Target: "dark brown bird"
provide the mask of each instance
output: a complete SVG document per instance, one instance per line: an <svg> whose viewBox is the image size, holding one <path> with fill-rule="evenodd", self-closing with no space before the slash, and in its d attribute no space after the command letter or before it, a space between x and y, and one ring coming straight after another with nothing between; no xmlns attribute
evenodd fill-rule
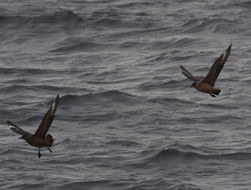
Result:
<svg viewBox="0 0 251 190"><path fill-rule="evenodd" d="M43 147L47 147L47 149L51 152L53 151L48 147L51 147L54 141L53 137L49 134L47 134L48 131L53 121L58 104L59 100L59 95L57 95L53 103L43 118L42 121L39 126L34 135L22 129L13 123L9 121L7 121L7 125L8 124L10 129L15 132L21 135L23 135L18 139L22 139L24 140L29 144L31 145L39 148L38 152L38 156L39 158L41 157L40 148Z"/></svg>
<svg viewBox="0 0 251 190"><path fill-rule="evenodd" d="M193 81L194 81L192 85L193 87L202 92L210 94L213 97L215 97L220 94L221 90L217 88L214 88L215 83L230 54L232 44L230 44L228 48L225 50L224 54L220 54L222 55L216 59L214 63L211 67L206 77L201 81L196 78L188 71L181 65L182 72L184 76Z"/></svg>

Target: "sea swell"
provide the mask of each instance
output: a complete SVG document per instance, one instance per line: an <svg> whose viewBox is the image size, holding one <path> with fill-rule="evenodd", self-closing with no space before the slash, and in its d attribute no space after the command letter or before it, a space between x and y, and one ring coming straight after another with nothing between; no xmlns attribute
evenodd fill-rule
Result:
<svg viewBox="0 0 251 190"><path fill-rule="evenodd" d="M38 24L49 24L49 25L62 23L66 24L73 23L78 23L82 22L82 19L76 14L72 11L68 10L63 10L50 14L46 15L34 16L29 17L27 16L17 16L19 15L13 16L0 16L0 24L13 24L20 25L20 26L25 24L29 25Z"/></svg>
<svg viewBox="0 0 251 190"><path fill-rule="evenodd" d="M169 149L164 149L159 151L156 155L152 156L148 161L150 163L169 162L171 161L176 162L181 162L192 161L196 162L198 160L216 160L214 161L229 160L234 161L234 160L238 161L245 160L247 161L251 159L251 152L240 151L232 152L226 153L228 152L222 153L215 153L207 154L200 151L186 151L173 148L167 148Z"/></svg>
<svg viewBox="0 0 251 190"><path fill-rule="evenodd" d="M12 1L2 2L0 17L1 34L0 39L0 121L1 150L0 189L75 189L140 190L165 189L169 190L234 189L250 189L249 179L251 154L250 143L250 72L249 55L251 51L250 40L250 3L246 0L206 1L184 0L164 1L135 0L121 1L110 0L86 1L38 1ZM41 148L42 158L37 157L38 148L30 146L9 129L6 120L10 120L23 129L34 133L58 93L60 97L57 111L49 132L55 140L51 153L45 148ZM221 89L221 94L215 98L189 87L193 83L182 75L179 65L184 65L197 79L203 79L214 61L232 42L232 52L219 77L215 86Z"/></svg>
<svg viewBox="0 0 251 190"><path fill-rule="evenodd" d="M65 95L61 97L61 101L63 105L71 104L82 102L95 102L99 101L114 102L129 103L135 103L140 99L130 94L114 90L110 91L107 91L99 93L91 93L83 95Z"/></svg>
<svg viewBox="0 0 251 190"><path fill-rule="evenodd" d="M73 40L73 44L71 45L66 45L62 47L57 48L51 51L51 52L64 53L82 52L95 51L107 50L107 48L109 48L113 46L113 44L111 43L102 43L104 44L98 43L85 41L76 43L75 44Z"/></svg>

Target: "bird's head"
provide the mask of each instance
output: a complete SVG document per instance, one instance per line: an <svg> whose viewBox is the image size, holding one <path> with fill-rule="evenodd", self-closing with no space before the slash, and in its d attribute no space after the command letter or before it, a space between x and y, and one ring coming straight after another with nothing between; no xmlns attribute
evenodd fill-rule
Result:
<svg viewBox="0 0 251 190"><path fill-rule="evenodd" d="M54 141L53 137L51 136L53 135L47 134L46 139L47 144L50 146L52 146L52 145Z"/></svg>

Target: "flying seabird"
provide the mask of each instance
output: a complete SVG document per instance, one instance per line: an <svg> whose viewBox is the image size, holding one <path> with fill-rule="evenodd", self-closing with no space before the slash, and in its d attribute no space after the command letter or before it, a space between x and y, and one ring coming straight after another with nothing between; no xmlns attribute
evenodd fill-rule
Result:
<svg viewBox="0 0 251 190"><path fill-rule="evenodd" d="M53 103L43 118L38 128L35 133L36 134L32 134L22 129L10 121L7 121L7 125L8 124L10 129L15 132L21 135L23 135L18 139L22 139L24 140L29 144L31 145L39 148L38 152L38 156L39 158L41 157L40 148L43 147L47 147L47 149L51 152L53 151L48 147L51 147L54 141L52 135L48 134L47 133L53 121L58 104L59 100L59 95L57 95Z"/></svg>
<svg viewBox="0 0 251 190"><path fill-rule="evenodd" d="M192 86L198 90L202 92L210 94L213 97L215 97L220 94L221 90L217 88L214 88L215 83L222 69L230 54L232 44L230 44L228 48L225 50L224 54L222 54L216 59L214 63L211 67L206 77L201 81L196 78L188 71L181 65L180 67L182 70L183 75L187 77L189 79L193 81L193 82Z"/></svg>

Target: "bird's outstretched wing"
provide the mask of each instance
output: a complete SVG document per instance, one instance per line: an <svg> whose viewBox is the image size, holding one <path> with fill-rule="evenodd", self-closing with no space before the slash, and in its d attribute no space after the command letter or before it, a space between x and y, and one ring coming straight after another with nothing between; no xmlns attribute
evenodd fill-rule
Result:
<svg viewBox="0 0 251 190"><path fill-rule="evenodd" d="M42 138L44 138L50 127L53 121L55 114L58 104L59 100L59 95L57 95L57 97L55 99L53 103L45 115L37 130L34 135L35 136Z"/></svg>
<svg viewBox="0 0 251 190"><path fill-rule="evenodd" d="M213 65L211 67L206 77L204 78L203 82L210 84L211 86L215 86L214 85L220 73L230 54L231 50L231 48L232 44L229 45L229 46L224 53L225 54L221 54L221 56L217 58Z"/></svg>
<svg viewBox="0 0 251 190"><path fill-rule="evenodd" d="M196 81L198 81L198 79L197 79L188 71L181 65L180 68L183 70L181 71L183 75L187 77L189 79L195 82Z"/></svg>
<svg viewBox="0 0 251 190"><path fill-rule="evenodd" d="M22 129L10 121L6 121L10 129L16 133L17 133L23 136L30 135L32 135L30 133Z"/></svg>

